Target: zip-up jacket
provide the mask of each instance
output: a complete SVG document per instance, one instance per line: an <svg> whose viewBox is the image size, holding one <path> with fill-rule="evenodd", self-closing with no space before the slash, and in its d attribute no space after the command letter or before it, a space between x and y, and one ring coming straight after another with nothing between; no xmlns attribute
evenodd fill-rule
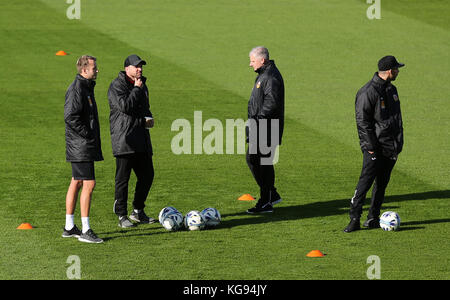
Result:
<svg viewBox="0 0 450 300"><path fill-rule="evenodd" d="M65 127L66 151L66 160L72 162L78 162L99 161L103 160L101 147L100 130L97 107L94 94L95 81L86 79L78 73L75 79L67 90L65 97L64 113Z"/></svg>
<svg viewBox="0 0 450 300"><path fill-rule="evenodd" d="M260 119L267 119L267 129L268 145L271 145L271 120L275 119L279 120L278 132L279 136L278 144L281 144L284 127L284 84L282 76L276 66L274 61L270 60L268 64L264 65L256 71L258 73L248 104L248 120L254 119L258 125ZM247 143L249 138L249 131L251 128L247 127Z"/></svg>
<svg viewBox="0 0 450 300"><path fill-rule="evenodd" d="M389 82L379 78L377 71L371 80L358 91L356 96L355 107L356 123L362 151L372 151L380 153L389 158L396 157L402 150L404 141L403 138L403 126L399 99L396 87Z"/></svg>
<svg viewBox="0 0 450 300"><path fill-rule="evenodd" d="M147 78L142 77L143 85L139 88L129 81L125 72L121 71L116 79L114 79L110 85L108 92L108 97L110 108L110 128L113 156L136 153L147 153L152 154L152 147L149 130L145 128L145 117L152 117L150 110L148 89L145 83Z"/></svg>

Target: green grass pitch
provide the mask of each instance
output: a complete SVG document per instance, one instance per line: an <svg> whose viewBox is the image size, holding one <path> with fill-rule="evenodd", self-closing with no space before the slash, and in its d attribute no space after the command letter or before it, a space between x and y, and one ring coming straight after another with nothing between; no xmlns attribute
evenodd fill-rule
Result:
<svg viewBox="0 0 450 300"><path fill-rule="evenodd" d="M68 257L74 254L80 258L82 279L367 279L368 257L376 254L380 259L381 279L450 279L450 158L450 84L450 4L446 1L381 1L381 19L367 19L367 1L310 0L250 1L245 0L189 1L149 1L81 0L81 19L67 19L67 1L39 0L13 0L0 3L0 127L0 279L67 279ZM251 216L244 213L253 203L236 201L242 193L259 194L243 155L174 155L171 150L171 123L178 118L193 120L194 111L202 111L203 119L246 119L247 102L256 75L248 65L248 51L257 44L267 47L285 79L286 93L286 116L285 133L276 170L278 190L284 199L271 215ZM150 101L156 124L151 132L154 149L155 180L147 202L146 212L155 219L163 206L174 206L183 213L215 206L223 216L222 224L214 230L168 232L158 224L121 229L113 212L115 163L111 150L109 130L109 108L106 95L109 84L122 68L125 57L134 52L148 61L143 74L149 77ZM354 118L354 97L358 89L371 78L379 58L390 53L405 63L396 82L402 106L405 132L405 147L393 172L383 209L397 211L402 219L401 231L363 230L349 234L341 232L348 222L348 204L358 179L362 161ZM91 226L106 243L93 245L60 238L65 218L65 197L71 174L70 164L65 161L63 106L65 91L74 78L76 58L84 54L96 55L100 71L96 87L104 160L96 164L97 183L91 209ZM314 248L324 252L326 257L315 259L305 257ZM15 228L24 221L37 227L26 232ZM54 56L59 49L68 52L68 56ZM81 225L78 205L75 216L76 222Z"/></svg>

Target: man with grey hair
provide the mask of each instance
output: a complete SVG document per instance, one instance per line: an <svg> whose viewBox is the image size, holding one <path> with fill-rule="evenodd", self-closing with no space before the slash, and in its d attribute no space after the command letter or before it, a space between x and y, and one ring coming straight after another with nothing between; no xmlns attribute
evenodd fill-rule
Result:
<svg viewBox="0 0 450 300"><path fill-rule="evenodd" d="M248 209L247 212L251 214L260 213L268 213L273 212L273 205L280 202L282 200L275 187L274 157L276 149L281 143L284 127L284 84L283 79L273 60L269 60L269 52L267 48L260 46L252 49L249 54L250 61L250 65L258 75L256 78L248 104L248 124L246 128L248 147L246 158L250 170L260 189L260 197L255 207Z"/></svg>

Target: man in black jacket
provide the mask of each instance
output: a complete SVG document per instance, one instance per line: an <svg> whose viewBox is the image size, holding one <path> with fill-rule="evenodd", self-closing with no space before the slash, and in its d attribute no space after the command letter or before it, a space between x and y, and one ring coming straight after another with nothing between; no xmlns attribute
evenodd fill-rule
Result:
<svg viewBox="0 0 450 300"><path fill-rule="evenodd" d="M144 211L145 202L153 182L154 172L152 157L152 147L149 130L154 124L152 115L150 111L148 89L146 85L146 78L142 76L142 69L146 62L136 55L130 55L124 62L125 71L121 71L116 79L112 81L108 91L108 96L110 108L110 128L113 154L116 159L115 194L114 211L119 218L119 226L124 228L137 226L128 219L127 214L128 184L132 169L136 175L137 179L135 190L132 213L130 219L139 223L154 223L154 219L147 216Z"/></svg>
<svg viewBox="0 0 450 300"><path fill-rule="evenodd" d="M249 54L250 61L250 65L258 75L256 78L248 104L248 123L246 128L248 147L246 155L247 163L260 189L260 198L255 207L248 209L247 212L251 214L258 213L269 213L273 211L273 205L278 203L282 200L275 187L275 173L273 164L277 162L278 158L276 154L276 149L281 143L284 126L284 84L283 79L273 60L269 60L269 53L267 48L261 46L253 48Z"/></svg>
<svg viewBox="0 0 450 300"><path fill-rule="evenodd" d="M363 153L363 164L360 178L350 205L350 222L344 231L351 232L360 229L360 217L362 213L362 207L368 191L375 180L372 192L371 203L367 219L363 225L369 228L379 228L379 218L381 206L384 200L385 190L389 182L391 172L403 147L403 128L399 97L396 88L391 82L395 80L399 73L399 68L405 65L399 63L394 56L385 56L378 61L378 70L370 81L359 90L356 96L355 109L357 126L361 149Z"/></svg>
<svg viewBox="0 0 450 300"><path fill-rule="evenodd" d="M94 95L95 80L97 76L98 71L95 57L85 55L78 59L77 64L78 73L75 79L66 92L64 110L66 146L66 160L72 163L72 179L66 197L66 224L63 230L62 237L77 237L81 242L96 243L100 243L104 241L97 237L90 227L89 222L89 216L92 193L96 184L94 168L94 161L103 161L101 146L100 131L97 108ZM79 230L74 223L74 212L79 191L82 187L82 192L80 198L80 207L82 223L82 231Z"/></svg>

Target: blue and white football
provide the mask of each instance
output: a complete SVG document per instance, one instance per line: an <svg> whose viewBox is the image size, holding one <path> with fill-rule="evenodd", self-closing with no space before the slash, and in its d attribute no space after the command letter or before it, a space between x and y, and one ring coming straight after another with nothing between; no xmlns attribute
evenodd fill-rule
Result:
<svg viewBox="0 0 450 300"><path fill-rule="evenodd" d="M161 223L164 228L170 231L175 231L180 229L183 225L183 216L180 212L176 211L172 211L172 212L167 213L162 216L162 221Z"/></svg>
<svg viewBox="0 0 450 300"><path fill-rule="evenodd" d="M210 208L205 208L205 209L201 211L201 215L202 215L205 221L206 226L209 227L213 227L218 225L221 221L221 216L219 211L215 208L209 207Z"/></svg>
<svg viewBox="0 0 450 300"><path fill-rule="evenodd" d="M187 213L184 219L184 224L187 229L192 231L196 230L200 230L204 228L205 226L205 221L202 216L200 212L196 210L192 210Z"/></svg>
<svg viewBox="0 0 450 300"><path fill-rule="evenodd" d="M399 216L396 212L390 211L386 211L381 215L380 220L380 226L383 230L388 231L395 231L399 229L401 221Z"/></svg>
<svg viewBox="0 0 450 300"><path fill-rule="evenodd" d="M169 213L176 212L178 212L179 211L175 208L171 206L167 206L169 207L165 207L162 209L161 210L159 214L159 221L162 225L163 224L162 221L165 216Z"/></svg>

